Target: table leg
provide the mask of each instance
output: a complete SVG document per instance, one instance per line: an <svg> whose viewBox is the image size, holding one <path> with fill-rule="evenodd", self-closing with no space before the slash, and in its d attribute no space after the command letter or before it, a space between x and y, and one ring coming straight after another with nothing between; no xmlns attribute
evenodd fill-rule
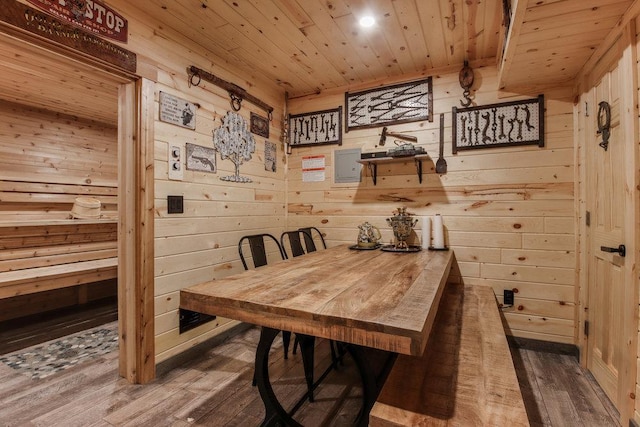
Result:
<svg viewBox="0 0 640 427"><path fill-rule="evenodd" d="M255 360L255 376L259 392L265 407L265 416L262 426L282 426L303 427L294 420L281 405L277 399L270 382L268 370L269 362L269 352L273 342L280 330L262 327ZM389 353L381 372L377 373L370 363L366 348L350 344L345 344L346 350L351 356L358 369L362 381L363 393L363 405L354 424L359 427L367 427L369 415L386 377L398 354ZM312 401L312 391L316 384L313 384L313 373L314 345L315 337L300 334L300 343L308 390L308 397ZM333 363L318 382L320 382L332 367Z"/></svg>
<svg viewBox="0 0 640 427"><path fill-rule="evenodd" d="M269 352L275 338L280 331L272 328L262 327L261 330L260 338L256 352L255 367L255 375L258 389L265 407L265 417L262 426L286 426L303 427L291 418L277 400L269 379L268 369L269 361Z"/></svg>
<svg viewBox="0 0 640 427"><path fill-rule="evenodd" d="M356 365L361 376L363 393L363 405L354 424L356 426L368 427L370 411L373 407L386 378L397 356L395 353L389 353L381 371L377 374L371 365L367 356L365 347L351 344L346 344L346 351L350 354Z"/></svg>
<svg viewBox="0 0 640 427"><path fill-rule="evenodd" d="M308 392L308 398L310 402L314 401L313 393L314 385L314 364L315 342L315 338L316 337L302 334L296 334L299 340L305 376Z"/></svg>

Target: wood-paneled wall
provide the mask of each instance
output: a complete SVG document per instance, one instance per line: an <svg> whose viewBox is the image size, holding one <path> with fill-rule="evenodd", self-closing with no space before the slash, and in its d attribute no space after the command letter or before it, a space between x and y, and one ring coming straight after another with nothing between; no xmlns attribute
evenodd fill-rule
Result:
<svg viewBox="0 0 640 427"><path fill-rule="evenodd" d="M287 181L288 189L287 224L289 228L307 225L316 226L326 233L328 244L355 243L358 223L368 221L380 228L385 243L389 243L394 235L385 220L398 206L405 206L417 216L443 214L446 242L455 250L457 261L453 280L492 286L500 301L504 289L517 289L514 308L503 310L507 331L511 335L565 343L575 343L575 265L573 128L571 88L563 88L545 93L545 147L530 146L464 151L454 156L451 152L451 108L458 105L462 95L457 74L433 75L434 121L398 125L388 128L394 132L415 135L433 158L424 163L423 183L419 185L413 161L378 166L378 184L374 186L368 170L363 167L361 183L357 184L333 184L333 150L360 147L364 150L374 150L382 128L352 131L343 135L343 145L296 148L289 159ZM475 103L480 105L523 98L496 92L497 74L495 67L476 68ZM292 99L289 105L291 114L337 107L345 102L343 92L332 95ZM323 182L302 182L301 156L325 154L327 163L327 179ZM439 114L445 114L445 155L449 173L442 175L435 174L435 161L438 155Z"/></svg>
<svg viewBox="0 0 640 427"><path fill-rule="evenodd" d="M268 232L278 236L284 229L285 212L284 155L281 142L282 109L284 104L284 95L281 91L221 68L213 66L207 52L182 35L161 27L150 18L140 16L131 5L117 1L118 9L138 18L129 20L131 31L129 47L135 51L148 53L150 62L156 63L157 82L154 97L155 124L154 172L155 176L155 356L158 363L234 326L237 322L220 318L184 333L179 334L179 290L184 287L236 273L243 269L239 259L237 245L241 235ZM183 181L168 180L168 152L170 144L184 147L187 143L213 148L213 131L221 125L221 118L231 109L229 97L225 90L203 80L198 87L189 85L186 70L190 64L205 69L222 78L244 87L248 92L275 108L268 139L254 134L256 149L251 160L240 166L240 174L252 179L252 183L235 183L223 181L219 177L235 173L231 160L222 161L216 153L217 173L209 173L184 170ZM196 129L192 130L159 121L159 91L169 93L200 105L196 112ZM277 143L277 172L266 171L264 165L264 140ZM167 195L182 195L184 199L184 214L167 214ZM240 113L249 124L250 111L266 117L266 112L244 100Z"/></svg>
<svg viewBox="0 0 640 427"><path fill-rule="evenodd" d="M636 373L635 396L635 410L633 416L637 425L640 425L640 281L635 280L636 291L635 291L638 296L638 300L636 305L638 308L636 312L638 333L637 339L636 362ZM636 16L634 20L634 25L636 37L636 47L637 51L636 56L640 58L640 32L637 30L640 29L640 16ZM640 64L637 64L636 69L632 71L635 75L635 81L638 86L638 95L640 98ZM636 228L633 233L637 242L640 237L640 228Z"/></svg>
<svg viewBox="0 0 640 427"><path fill-rule="evenodd" d="M267 232L278 237L284 228L285 203L283 151L280 142L280 124L274 120L270 122L270 139L253 134L257 148L250 161L241 165L240 174L252 179L252 183L234 183L220 180L221 176L234 175L234 164L229 160L223 160L217 155L217 173L212 173L184 170L184 181L168 180L168 146L190 143L212 148L212 132L221 125L221 118L229 108L228 99L200 89L180 92L187 89L174 84L167 73L159 73L159 89L198 102L202 106L197 110L195 131L156 121L155 174L155 236L155 276L156 354L159 362L238 323L222 318L182 334L178 332L179 290L184 287L226 276L243 270L238 253L238 242L243 235ZM264 140L277 143L277 164L275 173L264 169ZM184 214L167 214L167 195L182 195L184 199ZM249 103L239 112L249 124ZM261 110L254 110L257 114L266 115Z"/></svg>
<svg viewBox="0 0 640 427"><path fill-rule="evenodd" d="M3 101L0 104L0 201L0 221L29 220L55 220L68 218L76 197L86 196L98 198L102 203L101 213L115 219L117 214L117 125L113 123L103 123Z"/></svg>
<svg viewBox="0 0 640 427"><path fill-rule="evenodd" d="M181 33L160 24L128 0L113 0L109 4L127 17L129 24L129 38L126 48L138 55L138 74L156 82L152 106L156 116L153 127L156 139L154 152L155 198L155 363L159 362L223 331L235 323L223 318L180 335L178 331L179 288L237 272L242 269L237 252L237 242L242 235L262 231L278 234L283 230L285 215L284 166L280 132L284 105L284 92L258 75L240 75L209 51ZM20 192L24 187L7 181L29 180L40 183L38 176L47 171L56 179L45 187L53 195L39 196L32 186L19 197L12 195L19 202L29 199L46 202L39 205L51 217L65 216L72 205L61 205L74 199L65 196L73 189L80 188L110 204L115 212L117 195L117 125L107 126L112 145L97 143L98 138L84 137L83 133L96 129L107 132L99 124L69 116L57 124L62 114L52 113L54 117L29 124L25 117L41 114L32 108L29 113L12 111L13 106L0 106L8 111L0 126L4 156L0 155L0 166L15 175L6 175L2 182L0 213L16 214L5 203L7 191ZM168 181L167 170L168 144L184 146L186 142L212 147L212 131L221 125L220 118L231 108L227 91L204 81L197 87L188 85L187 67L194 65L245 88L250 94L275 107L269 141L277 143L277 173L264 170L264 138L256 135L256 150L251 161L241 166L241 174L253 178L253 183L239 184L220 181L220 175L233 173L233 163L218 158L218 172L214 174L185 172L184 181ZM60 145L50 152L42 153L33 162L15 165L15 137L24 135L37 143L42 132L40 128L56 129L56 145L75 138L87 146L80 152L70 151ZM195 132L158 121L158 103L160 90L199 104ZM184 195L185 214L167 216L166 195ZM265 112L245 101L240 113L248 122L250 110L266 117ZM82 162L93 162L88 172L80 173L75 168L75 163ZM101 148L95 155L87 150ZM22 127L18 132L13 123L19 123ZM69 170L60 170L63 163L68 166ZM108 154L114 157L107 162L104 158ZM92 102L88 95L84 101ZM146 346L141 353L149 351Z"/></svg>

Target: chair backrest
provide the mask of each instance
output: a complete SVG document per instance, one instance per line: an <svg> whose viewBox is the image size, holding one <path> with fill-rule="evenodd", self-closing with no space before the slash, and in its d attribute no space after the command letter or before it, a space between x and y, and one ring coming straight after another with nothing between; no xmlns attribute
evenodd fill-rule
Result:
<svg viewBox="0 0 640 427"><path fill-rule="evenodd" d="M315 232L319 236L324 249L326 249L326 244L323 236L319 229L315 227L303 227L303 228L298 229L306 233L304 234L305 246L308 252L312 252L317 250L313 237Z"/></svg>
<svg viewBox="0 0 640 427"><path fill-rule="evenodd" d="M243 251L243 244L245 240L248 242L253 262L255 268L266 265L268 262L267 258L266 239L274 240L273 241L277 248L281 258L286 260L286 256L281 246L276 238L270 234L264 233L253 235L243 236L238 243L238 249L241 261L245 270L249 270Z"/></svg>
<svg viewBox="0 0 640 427"><path fill-rule="evenodd" d="M291 231L286 231L281 234L280 239L280 243L283 249L286 258L288 258L288 254L286 248L285 240L288 240L289 244L290 252L293 257L304 255L305 253L315 251L315 245L311 251L306 243L310 240L312 241L312 237L306 231L300 230L295 230ZM305 246L303 246L303 239L305 243Z"/></svg>

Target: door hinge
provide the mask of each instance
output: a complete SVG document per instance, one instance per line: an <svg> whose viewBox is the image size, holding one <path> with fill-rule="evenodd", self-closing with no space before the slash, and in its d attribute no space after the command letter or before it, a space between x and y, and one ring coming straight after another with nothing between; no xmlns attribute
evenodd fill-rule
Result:
<svg viewBox="0 0 640 427"><path fill-rule="evenodd" d="M584 323L584 335L587 336L589 335L589 321L585 320Z"/></svg>

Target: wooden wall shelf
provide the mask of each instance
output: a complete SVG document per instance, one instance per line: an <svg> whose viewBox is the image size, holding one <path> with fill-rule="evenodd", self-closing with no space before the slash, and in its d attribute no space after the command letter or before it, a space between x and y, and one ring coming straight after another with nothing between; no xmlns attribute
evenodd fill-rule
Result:
<svg viewBox="0 0 640 427"><path fill-rule="evenodd" d="M427 154L418 154L413 156L393 157L384 157L365 159L358 160L358 162L368 167L371 173L374 185L378 184L377 183L377 165L379 164L396 163L405 162L413 159L415 163L418 177L419 179L419 183L422 183L422 160L431 157Z"/></svg>

